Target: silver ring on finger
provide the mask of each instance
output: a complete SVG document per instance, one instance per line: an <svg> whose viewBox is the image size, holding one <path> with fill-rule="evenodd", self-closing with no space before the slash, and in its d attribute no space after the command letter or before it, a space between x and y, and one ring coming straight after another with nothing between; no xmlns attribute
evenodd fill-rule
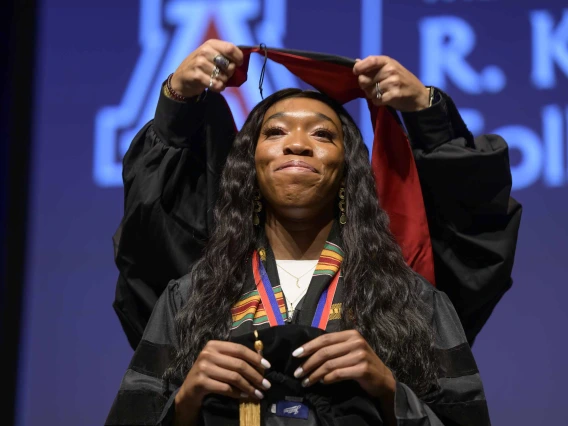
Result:
<svg viewBox="0 0 568 426"><path fill-rule="evenodd" d="M376 92L376 98L379 100L381 100L383 94L380 88L380 86L379 82L376 82L375 86Z"/></svg>
<svg viewBox="0 0 568 426"><path fill-rule="evenodd" d="M209 88L210 89L213 87L214 81L218 76L220 72L220 71L219 67L215 66L212 72L210 77Z"/></svg>
<svg viewBox="0 0 568 426"><path fill-rule="evenodd" d="M220 54L219 54L214 57L213 62L215 66L221 68L219 69L225 70L229 67L230 63L229 59L224 56Z"/></svg>

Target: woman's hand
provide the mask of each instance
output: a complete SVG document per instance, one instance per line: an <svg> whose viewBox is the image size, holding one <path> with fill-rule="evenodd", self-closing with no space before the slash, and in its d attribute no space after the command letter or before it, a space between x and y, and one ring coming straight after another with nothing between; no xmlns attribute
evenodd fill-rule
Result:
<svg viewBox="0 0 568 426"><path fill-rule="evenodd" d="M379 358L363 337L355 329L333 333L325 334L305 344L294 351L292 355L299 358L308 358L296 371L293 375L298 378L303 378L302 385L306 387L319 382L329 384L345 380L355 380L371 396L378 399L393 396L395 388L395 380L393 374Z"/></svg>
<svg viewBox="0 0 568 426"><path fill-rule="evenodd" d="M358 76L359 85L366 94L369 99L376 105L387 105L404 112L418 111L429 107L429 89L425 87L417 77L395 60L386 56L370 56L362 60L357 60L353 70L354 74ZM376 83L379 83L380 94L377 98L377 88Z"/></svg>
<svg viewBox="0 0 568 426"><path fill-rule="evenodd" d="M207 88L214 91L219 92L223 91L227 82L234 72L237 66L241 65L243 61L243 53L237 46L231 43L214 39L210 39L205 42L184 59L184 60L173 74L171 84L174 91L186 97L190 97L199 95ZM224 55L230 62L227 68L221 69L216 77L212 78L213 72L215 68L214 59L218 55ZM213 82L210 88L211 81Z"/></svg>
<svg viewBox="0 0 568 426"><path fill-rule="evenodd" d="M264 396L259 389L269 389L271 385L263 376L264 369L270 368L270 364L257 353L240 344L222 341L210 341L204 347L193 366L187 375L175 399L176 424L194 424L204 397L213 393L239 399L260 399Z"/></svg>

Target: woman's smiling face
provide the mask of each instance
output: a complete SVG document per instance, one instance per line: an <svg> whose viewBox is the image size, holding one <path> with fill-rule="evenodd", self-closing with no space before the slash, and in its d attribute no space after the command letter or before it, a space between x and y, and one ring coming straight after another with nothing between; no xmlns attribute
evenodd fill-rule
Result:
<svg viewBox="0 0 568 426"><path fill-rule="evenodd" d="M255 152L255 162L259 188L270 209L288 217L298 219L310 217L325 208L329 208L336 198L343 174L344 160L344 149L342 125L338 116L330 106L318 100L299 97L285 99L271 106L265 114Z"/></svg>

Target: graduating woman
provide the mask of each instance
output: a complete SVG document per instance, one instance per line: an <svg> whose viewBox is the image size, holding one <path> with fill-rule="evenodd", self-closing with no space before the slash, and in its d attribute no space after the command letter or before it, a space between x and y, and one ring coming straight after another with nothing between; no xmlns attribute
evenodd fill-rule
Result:
<svg viewBox="0 0 568 426"><path fill-rule="evenodd" d="M486 425L490 423L480 376L463 328L449 298L410 267L390 229L388 214L380 207L368 152L358 128L341 103L320 92L288 89L273 93L254 108L234 140L221 172L210 235L203 251L187 275L170 282L157 300L105 424L257 424L276 425L293 424ZM170 112L197 111L201 102L223 102L213 91L221 91L243 59L242 52L234 46L215 41L191 54L164 86L160 103L184 100ZM361 89L381 102L391 100L411 112L431 106L430 92L418 84L396 91L387 79L376 80L372 73L377 58L367 58L354 65ZM161 105L154 123L142 131L158 145L169 135L168 145L183 146L196 134L184 132ZM160 188L161 192L202 190L213 182L196 182L194 187ZM171 155L167 146L153 146L155 150ZM161 168L161 164L149 160L147 167ZM203 100L203 88L212 89ZM199 146L184 156L208 147ZM175 206L160 206L170 212Z"/></svg>

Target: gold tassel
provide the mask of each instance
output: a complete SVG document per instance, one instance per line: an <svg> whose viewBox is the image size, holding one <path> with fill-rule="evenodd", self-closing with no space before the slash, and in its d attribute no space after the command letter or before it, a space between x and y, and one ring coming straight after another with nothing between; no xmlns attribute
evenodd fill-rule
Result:
<svg viewBox="0 0 568 426"><path fill-rule="evenodd" d="M240 402L239 407L239 412L240 426L261 426L261 419L260 404L258 400L253 402ZM263 344L258 338L258 333L255 329L254 334L256 339L254 343L254 349L262 356Z"/></svg>
<svg viewBox="0 0 568 426"><path fill-rule="evenodd" d="M260 406L259 402L241 402L239 406L240 426L260 426L261 424Z"/></svg>

